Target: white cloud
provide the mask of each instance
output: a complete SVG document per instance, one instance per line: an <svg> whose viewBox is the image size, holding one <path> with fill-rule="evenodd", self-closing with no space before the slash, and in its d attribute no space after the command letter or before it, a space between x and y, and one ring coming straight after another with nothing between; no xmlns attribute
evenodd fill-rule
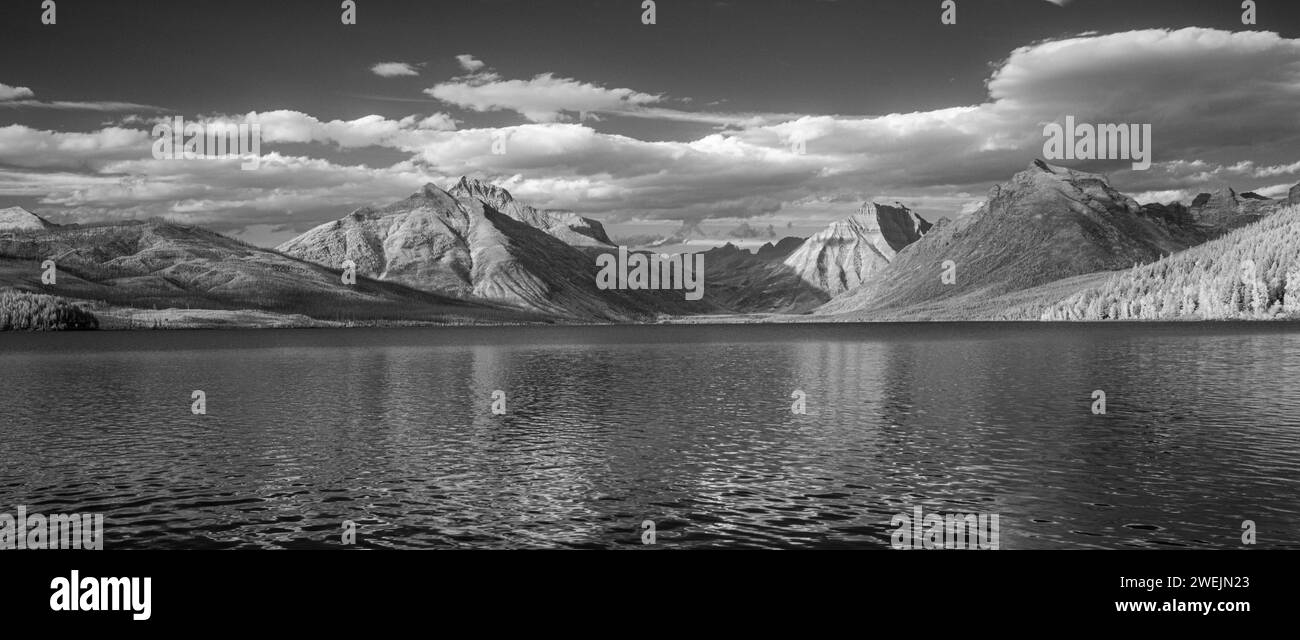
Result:
<svg viewBox="0 0 1300 640"><path fill-rule="evenodd" d="M277 110L264 112L250 112L241 116L225 116L205 118L201 122L229 124L254 123L260 124L263 143L313 143L332 144L344 149L378 146L402 148L404 136L425 132L455 130L455 120L445 113L437 113L424 117L412 115L396 120L373 114L350 120L337 120L323 121L303 112L291 110Z"/></svg>
<svg viewBox="0 0 1300 640"><path fill-rule="evenodd" d="M540 74L529 80L505 80L495 73L483 72L454 79L425 90L426 94L452 105L477 112L498 111L514 111L534 122L556 122L564 119L564 113L605 112L625 112L659 102L663 97L623 88L610 89L594 84L557 76L551 73Z"/></svg>
<svg viewBox="0 0 1300 640"><path fill-rule="evenodd" d="M388 78L406 76L417 76L418 72L413 65L403 62L384 62L375 64L371 67L371 71L377 75Z"/></svg>
<svg viewBox="0 0 1300 640"><path fill-rule="evenodd" d="M28 88L24 87L15 87L0 83L0 101L5 101L29 98L33 97L34 93Z"/></svg>
<svg viewBox="0 0 1300 640"><path fill-rule="evenodd" d="M113 206L131 209L135 200L184 209L187 215L234 215L257 219L251 212L299 211L299 215L337 216L337 208L396 200L429 179L444 185L463 173L494 180L538 206L570 209L607 218L660 218L749 217L815 196L843 202L846 215L862 200L892 194L956 212L979 199L990 183L1006 179L1042 153L1042 125L1073 114L1080 122L1152 124L1155 164L1148 172L1131 171L1123 164L1057 162L1086 170L1107 171L1118 188L1154 199L1221 186L1272 193L1300 179L1300 124L1294 112L1300 101L1300 42L1270 33L1182 29L1079 36L1017 48L993 68L984 102L927 111L863 116L719 113L671 108L663 95L605 86L547 73L525 80L505 80L470 55L460 63L470 74L429 88L426 93L468 111L515 111L531 122L508 127L459 129L450 114L324 120L291 109L247 114L261 121L265 143L317 143L345 150L377 146L404 152L410 160L387 168L368 168L268 153L260 171L245 172L211 161L155 163L139 130L120 128L88 133L43 132L17 126L0 128L0 164L87 174L85 186L64 175L56 186L32 173L29 192L81 211ZM725 129L688 141L647 141L563 120L582 112L718 124ZM107 174L140 177L144 182L103 181ZM505 137L506 154L492 154L493 141ZM9 193L25 188L12 180L0 184ZM796 153L793 143L802 139L806 153Z"/></svg>
<svg viewBox="0 0 1300 640"><path fill-rule="evenodd" d="M79 101L40 101L34 99L35 93L27 87L16 87L0 83L0 108L36 108L66 110L82 110L111 112L116 111L162 111L157 107L129 102L107 101L93 101L89 102Z"/></svg>
<svg viewBox="0 0 1300 640"><path fill-rule="evenodd" d="M545 73L528 80L505 80L497 73L486 69L486 64L467 53L456 57L467 74L427 89L424 93L452 105L476 112L513 111L533 122L558 122L572 119L566 114L572 114L582 121L602 121L601 114L647 119L707 124L730 128L744 128L776 123L801 117L796 113L729 113L694 111L658 106L667 101L665 95L644 93L625 88L611 89L592 83ZM677 103L690 104L691 98L676 98Z"/></svg>
<svg viewBox="0 0 1300 640"><path fill-rule="evenodd" d="M462 68L469 73L473 73L477 72L485 67L485 63L477 59L472 54L458 54L456 59Z"/></svg>
<svg viewBox="0 0 1300 640"><path fill-rule="evenodd" d="M0 128L0 164L19 167L38 168L63 168L72 169L92 167L115 160L140 157L149 155L151 140L146 131L119 127L109 127L93 132L59 132L35 129L27 126L14 124Z"/></svg>
<svg viewBox="0 0 1300 640"><path fill-rule="evenodd" d="M162 107L128 102L104 101L93 102L65 101L16 100L0 102L0 108L34 108L64 110L78 110L108 112L132 111L137 112L153 112L164 111Z"/></svg>

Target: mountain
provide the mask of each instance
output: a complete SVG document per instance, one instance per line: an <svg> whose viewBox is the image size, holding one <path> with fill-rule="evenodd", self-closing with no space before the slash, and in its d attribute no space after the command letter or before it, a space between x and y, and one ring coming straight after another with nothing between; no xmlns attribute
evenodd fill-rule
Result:
<svg viewBox="0 0 1300 640"><path fill-rule="evenodd" d="M1287 201L1287 205L1295 205L1300 204L1300 183L1290 188Z"/></svg>
<svg viewBox="0 0 1300 640"><path fill-rule="evenodd" d="M1255 224L1240 228L1227 235L1147 265L1109 275L1105 280L1086 287L1059 302L1041 307L1035 317L1045 320L1168 319L1263 319L1279 317L1300 317L1300 205L1290 205Z"/></svg>
<svg viewBox="0 0 1300 640"><path fill-rule="evenodd" d="M430 183L408 198L386 206L361 208L337 221L323 224L281 245L278 250L294 257L336 268L349 259L356 263L358 273L439 294L504 303L521 309L572 319L612 321L652 319L661 313L687 313L714 310L709 304L685 301L682 291L600 290L596 283L595 249L613 249L599 224L585 219L542 212L517 202L503 189L463 179L449 193ZM579 248L569 243L576 235L585 237Z"/></svg>
<svg viewBox="0 0 1300 640"><path fill-rule="evenodd" d="M162 308L224 310L259 310L338 321L403 320L438 322L536 322L544 319L497 305L474 303L419 291L396 284L359 278L355 285L344 285L339 272L195 227L156 221L130 221L110 224L61 226L0 237L0 286L135 309ZM55 284L42 284L43 261L53 259L57 267Z"/></svg>
<svg viewBox="0 0 1300 640"><path fill-rule="evenodd" d="M1268 198L1252 192L1238 193L1231 188L1225 187L1212 192L1198 194L1188 208L1189 213L1197 223L1221 232L1225 232L1257 221L1286 203Z"/></svg>
<svg viewBox="0 0 1300 640"><path fill-rule="evenodd" d="M865 319L906 315L909 306L951 307L1041 285L1069 277L1143 264L1201 243L1213 236L1213 231L1179 217L1177 210L1140 207L1134 200L1114 190L1103 176L1045 164L1040 159L1005 183L993 187L981 209L935 228L901 254L867 284L834 299L815 312L819 314L846 314ZM940 279L949 260L956 282L947 285Z"/></svg>
<svg viewBox="0 0 1300 640"><path fill-rule="evenodd" d="M787 236L775 243L768 242L761 246L756 252L757 257L767 260L783 260L801 246L805 239L792 236Z"/></svg>
<svg viewBox="0 0 1300 640"><path fill-rule="evenodd" d="M848 219L833 223L827 228L809 238L782 262L808 283L832 296L858 287L884 269L902 249L917 241L932 228L931 224L902 205L892 206L869 203Z"/></svg>
<svg viewBox="0 0 1300 640"><path fill-rule="evenodd" d="M568 211L548 210L539 210L515 200L507 190L496 185L461 176L460 181L447 193L459 199L477 199L497 211L519 221L539 229L573 246L609 248L614 246L600 223Z"/></svg>
<svg viewBox="0 0 1300 640"><path fill-rule="evenodd" d="M58 226L20 207L12 207L0 210L0 232L7 231L21 231L44 230Z"/></svg>
<svg viewBox="0 0 1300 640"><path fill-rule="evenodd" d="M734 313L806 313L829 300L829 295L806 281L781 261L801 245L799 238L786 238L775 245L767 243L756 253L737 247L730 243L704 251L705 291L706 298L726 311Z"/></svg>

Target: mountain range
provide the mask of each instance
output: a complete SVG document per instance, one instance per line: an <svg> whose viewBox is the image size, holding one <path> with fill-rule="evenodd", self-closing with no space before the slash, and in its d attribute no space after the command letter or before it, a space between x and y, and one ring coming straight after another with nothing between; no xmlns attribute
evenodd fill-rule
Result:
<svg viewBox="0 0 1300 640"><path fill-rule="evenodd" d="M986 201L977 211L937 227L910 251L905 251L872 281L818 308L817 314L893 314L919 306L968 299L985 299L1083 274L1113 270L1148 262L1203 242L1218 232L1190 218L1157 212L1114 190L1102 176L1049 165L1037 160L1030 167L990 190ZM949 264L950 278L944 279L945 263Z"/></svg>
<svg viewBox="0 0 1300 640"><path fill-rule="evenodd" d="M1258 232L1281 211L1291 216L1300 199L1300 184L1279 200L1224 187L1198 196L1191 203L1141 204L1114 189L1103 176L1035 161L1008 181L993 187L977 211L933 224L901 204L864 203L858 211L806 239L787 237L750 252L730 244L704 251L704 298L687 301L680 290L602 289L597 280L596 256L619 251L599 222L568 211L540 210L516 199L503 187L464 176L446 191L431 183L396 203L361 208L268 250L202 229L159 220L58 226L17 206L0 210L0 289L59 296L110 320L102 326L137 326L135 319L152 317L163 326L288 326L366 323L656 322L730 319L839 321L1040 318L1073 317L1059 305L1099 286L1121 270L1159 263L1220 238ZM42 282L44 260L56 261L57 283ZM1272 272L1285 281L1288 271L1270 262ZM1279 311L1290 307L1273 297ZM356 283L344 282L353 269Z"/></svg>

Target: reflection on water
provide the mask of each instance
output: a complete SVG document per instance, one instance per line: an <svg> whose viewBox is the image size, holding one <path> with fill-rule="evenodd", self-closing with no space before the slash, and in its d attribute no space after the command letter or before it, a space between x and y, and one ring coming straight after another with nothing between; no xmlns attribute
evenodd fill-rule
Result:
<svg viewBox="0 0 1300 640"><path fill-rule="evenodd" d="M1241 547L1241 522L1250 518L1259 526L1258 546L1300 547L1300 332L1286 325L940 325L726 326L155 332L0 336L0 512L104 512L106 548L337 547L343 520L358 523L358 545L376 547L640 547L640 522L655 520L658 547L888 547L892 515L911 511L999 513L1002 548L1081 547ZM208 416L190 415L190 392L206 391ZM1091 414L1091 393L1098 388L1108 393L1108 415ZM507 392L507 415L491 414L492 391ZM807 415L790 413L795 389L807 393Z"/></svg>

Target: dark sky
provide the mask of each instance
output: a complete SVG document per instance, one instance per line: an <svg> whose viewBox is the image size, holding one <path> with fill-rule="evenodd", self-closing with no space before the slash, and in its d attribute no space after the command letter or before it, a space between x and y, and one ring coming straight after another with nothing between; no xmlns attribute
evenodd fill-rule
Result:
<svg viewBox="0 0 1300 640"><path fill-rule="evenodd" d="M658 1L656 25L642 25L640 0L484 0L455 2L358 0L358 25L341 25L339 1L57 1L57 25L41 25L40 0L7 0L0 7L0 87L13 95L0 112L0 207L17 203L62 219L170 214L268 243L364 204L401 198L424 180L442 181L466 172L500 182L539 205L572 208L614 222L720 218L818 225L853 210L849 203L869 198L900 199L934 215L952 215L1034 158L1042 124L1070 111L1097 120L1155 123L1157 167L1141 175L1114 178L1132 191L1173 196L1215 180L1242 181L1241 188L1266 188L1300 180L1300 174L1278 169L1300 159L1270 146L1295 141L1300 124L1283 109L1300 87L1300 2L1260 0L1258 26L1244 26L1236 0L1149 2L1076 0L1061 6L1042 0L957 0L957 25L941 25L939 1ZM101 133L107 126L147 131L152 119L170 115L240 118L282 110L313 131L268 136L261 151L295 159L250 176L214 165L187 169L152 166L148 147ZM483 136L507 128L520 147L501 158L465 151ZM1085 39L1119 35L1128 41L1086 43L1060 55L1032 49L1018 62L1012 52L1081 36ZM798 129L809 140L806 159L770 157ZM1178 40L1124 35L1187 27L1212 31ZM416 75L381 77L371 69L380 62L405 62ZM408 135L415 122L437 114L451 124ZM1001 104L988 84L1000 68L1010 93ZM1146 87L1168 103L1144 108ZM1244 30L1270 33L1270 41L1246 41ZM949 109L982 106L977 114L952 114ZM575 105L589 105L591 117L582 120ZM1235 112L1247 122L1223 125ZM1223 93L1205 95L1202 82Z"/></svg>

